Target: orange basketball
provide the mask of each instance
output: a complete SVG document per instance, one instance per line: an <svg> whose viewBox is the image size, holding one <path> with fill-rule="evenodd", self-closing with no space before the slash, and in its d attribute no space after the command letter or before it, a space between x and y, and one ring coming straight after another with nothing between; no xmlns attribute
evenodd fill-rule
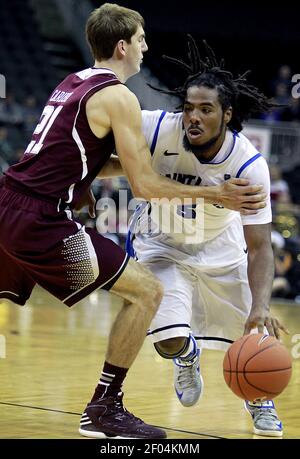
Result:
<svg viewBox="0 0 300 459"><path fill-rule="evenodd" d="M223 372L225 381L229 387L237 396L249 401L270 400L279 395L285 388L288 384L291 377L292 369L292 362L290 354L286 347L273 337L259 333L246 335L234 342L226 352L223 363Z"/></svg>

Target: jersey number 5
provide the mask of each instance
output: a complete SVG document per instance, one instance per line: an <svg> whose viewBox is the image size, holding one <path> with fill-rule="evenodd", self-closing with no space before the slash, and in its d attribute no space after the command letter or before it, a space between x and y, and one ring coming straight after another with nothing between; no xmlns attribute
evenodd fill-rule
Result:
<svg viewBox="0 0 300 459"><path fill-rule="evenodd" d="M178 206L177 209L177 214L186 219L195 219L197 215L196 210L196 204L193 204L191 205Z"/></svg>

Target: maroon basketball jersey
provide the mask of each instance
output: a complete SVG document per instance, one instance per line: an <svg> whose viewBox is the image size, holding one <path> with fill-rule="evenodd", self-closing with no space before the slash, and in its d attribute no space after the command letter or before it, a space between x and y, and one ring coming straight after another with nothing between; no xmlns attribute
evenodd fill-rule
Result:
<svg viewBox="0 0 300 459"><path fill-rule="evenodd" d="M47 199L60 201L69 204L72 208L82 193L90 184L114 151L114 138L112 133L101 139L97 138L90 129L86 114L86 102L94 93L109 85L121 84L114 73L110 69L89 68L74 74L70 75L58 85L48 100L31 140L20 162L10 167L6 173L7 183L29 194L38 195Z"/></svg>

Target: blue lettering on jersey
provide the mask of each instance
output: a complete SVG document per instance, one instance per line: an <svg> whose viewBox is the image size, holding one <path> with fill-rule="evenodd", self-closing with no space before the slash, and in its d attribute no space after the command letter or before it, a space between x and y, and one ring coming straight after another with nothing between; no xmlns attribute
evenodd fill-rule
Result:
<svg viewBox="0 0 300 459"><path fill-rule="evenodd" d="M174 174L166 174L165 176L180 183L188 185L198 186L200 185L202 180L201 177L193 176L195 175L176 173L172 173Z"/></svg>

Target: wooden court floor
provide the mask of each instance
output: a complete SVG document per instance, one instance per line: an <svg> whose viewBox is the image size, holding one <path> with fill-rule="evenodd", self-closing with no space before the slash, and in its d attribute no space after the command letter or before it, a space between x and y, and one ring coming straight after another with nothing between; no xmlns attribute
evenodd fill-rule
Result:
<svg viewBox="0 0 300 459"><path fill-rule="evenodd" d="M98 380L103 361L108 334L112 321L120 307L119 299L104 292L95 293L70 310L44 291L36 287L29 303L23 308L6 301L0 303L0 439L84 439L77 432L81 413L92 394ZM124 389L126 408L147 422L165 428L170 439L259 438L252 434L252 425L250 417L243 407L243 402L232 394L223 381L222 370L223 353L219 351L204 351L201 358L202 372L205 384L203 397L195 407L185 408L180 405L173 390L173 364L162 359L154 352L150 341L146 341L128 376ZM277 304L272 307L275 315L285 323L291 334L282 340L293 353L293 376L288 388L276 400L276 406L284 425L284 439L300 438L300 305Z"/></svg>

